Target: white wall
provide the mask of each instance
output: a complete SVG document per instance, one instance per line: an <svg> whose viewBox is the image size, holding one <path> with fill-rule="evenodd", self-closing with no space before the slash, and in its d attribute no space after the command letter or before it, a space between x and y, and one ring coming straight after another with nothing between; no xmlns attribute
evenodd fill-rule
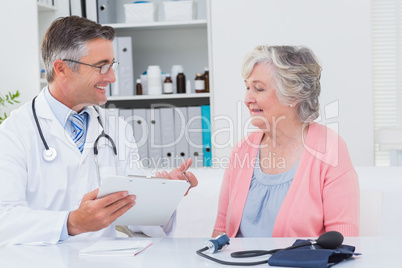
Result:
<svg viewBox="0 0 402 268"><path fill-rule="evenodd" d="M54 19L60 16L64 16L69 15L69 0L58 0L58 10L54 11L37 12L37 0L8 0L6 5L0 8L0 36L2 37L1 50L1 56L2 62L0 66L1 81L0 92L3 96L9 92L20 91L21 95L18 99L20 104L5 107L0 107L2 114L18 107L38 94L41 88L39 80L40 76L40 64L41 60L40 51L40 46L43 35Z"/></svg>
<svg viewBox="0 0 402 268"><path fill-rule="evenodd" d="M373 165L373 137L371 63L370 1L362 0L302 0L221 0L211 2L213 69L214 94L213 99L213 116L227 116L233 119L234 137L229 137L227 120L214 120L215 134L213 138L216 146L224 144L229 140L232 144L244 136L241 132L242 127L249 116L243 101L245 89L240 70L243 58L248 51L260 44L285 45L304 45L310 47L316 54L323 66L322 79L321 107L338 102L338 116L320 123L333 123L339 127L339 134L346 140L354 165ZM231 149L229 145L221 149L215 149L215 156L219 158L228 156Z"/></svg>
<svg viewBox="0 0 402 268"><path fill-rule="evenodd" d="M9 91L14 92L18 90L21 92L21 96L18 100L23 103L31 99L37 94L39 86L39 70L38 45L37 41L38 35L37 17L36 6L37 4L35 0L13 0L11 1L2 1L2 6L0 9L0 19L1 53L1 58L0 71L1 77L0 94L4 95ZM0 106L2 113L4 110ZM15 108L15 106L7 108Z"/></svg>

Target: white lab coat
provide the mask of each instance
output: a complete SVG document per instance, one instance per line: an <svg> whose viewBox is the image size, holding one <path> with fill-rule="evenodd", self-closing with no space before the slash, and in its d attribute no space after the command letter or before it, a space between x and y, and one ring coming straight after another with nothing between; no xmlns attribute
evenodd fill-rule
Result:
<svg viewBox="0 0 402 268"><path fill-rule="evenodd" d="M45 161L42 155L44 147L34 120L32 110L32 102L28 102L18 109L12 112L10 117L0 125L0 244L5 242L14 243L53 244L59 241L62 229L69 211L77 209L83 196L87 193L99 187L94 159L93 146L95 140L102 131L97 119L98 114L92 106L89 111L90 117L84 151L80 153L76 145L52 113L42 91L36 99L35 108L42 131L48 145L57 151L57 157L51 162ZM138 161L137 148L134 141L131 127L122 120L112 116L103 109L98 108L105 131L115 141L118 153L119 174L143 174L142 169ZM98 145L99 151L99 162L101 167L114 166L114 154L106 139L102 138ZM79 236L114 236L115 229L111 226L100 231L82 234ZM154 230L156 235L164 234L160 227L152 227L147 230L147 235L152 235Z"/></svg>

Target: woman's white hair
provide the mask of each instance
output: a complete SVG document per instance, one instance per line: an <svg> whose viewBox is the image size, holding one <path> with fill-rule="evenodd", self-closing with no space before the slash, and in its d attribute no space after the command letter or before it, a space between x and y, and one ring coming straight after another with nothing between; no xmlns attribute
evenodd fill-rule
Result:
<svg viewBox="0 0 402 268"><path fill-rule="evenodd" d="M316 119L319 115L319 97L321 89L320 84L320 80L322 68L313 52L308 47L286 46L276 46L260 45L248 53L244 60L242 68L242 74L243 78L247 78L251 74L256 64L265 64L271 68L271 74L276 84L276 94L279 100L285 105L296 104L297 114L300 121L305 122L310 122Z"/></svg>

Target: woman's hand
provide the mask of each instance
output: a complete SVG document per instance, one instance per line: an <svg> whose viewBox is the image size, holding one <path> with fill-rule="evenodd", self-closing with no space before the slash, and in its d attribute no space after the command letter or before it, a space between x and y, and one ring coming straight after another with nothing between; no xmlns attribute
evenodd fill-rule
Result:
<svg viewBox="0 0 402 268"><path fill-rule="evenodd" d="M173 170L169 173L167 171L157 172L156 175L158 177L163 177L168 178L172 180L187 180L188 178L188 181L191 185L189 189L197 186L198 185L198 181L196 177L191 172L187 172L187 169L191 166L192 162L192 158L188 158L178 167ZM187 190L186 194L186 196L188 192Z"/></svg>

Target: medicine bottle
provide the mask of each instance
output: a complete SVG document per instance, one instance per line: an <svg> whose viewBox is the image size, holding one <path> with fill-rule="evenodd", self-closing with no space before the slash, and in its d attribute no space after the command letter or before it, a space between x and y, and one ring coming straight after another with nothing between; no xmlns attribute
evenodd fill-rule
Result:
<svg viewBox="0 0 402 268"><path fill-rule="evenodd" d="M205 87L205 92L209 92L209 71L208 67L205 67L204 70L204 76L203 74Z"/></svg>
<svg viewBox="0 0 402 268"><path fill-rule="evenodd" d="M178 73L176 80L177 78L177 83L176 81L177 87L177 93L181 94L182 93L186 93L186 79L184 74L182 70Z"/></svg>
<svg viewBox="0 0 402 268"><path fill-rule="evenodd" d="M141 79L137 79L136 82L136 95L141 95L143 94L142 89Z"/></svg>
<svg viewBox="0 0 402 268"><path fill-rule="evenodd" d="M158 95L162 94L162 84L161 71L160 66L156 65L150 65L152 66L148 66L147 72L148 82L148 95Z"/></svg>
<svg viewBox="0 0 402 268"><path fill-rule="evenodd" d="M192 87L190 79L188 79L186 83L186 92L187 94L191 94L192 92Z"/></svg>
<svg viewBox="0 0 402 268"><path fill-rule="evenodd" d="M182 65L173 65L171 69L171 78L173 82L173 93L177 93L177 75L180 70L183 72L183 68Z"/></svg>
<svg viewBox="0 0 402 268"><path fill-rule="evenodd" d="M166 77L164 81L164 85L163 92L165 94L172 94L173 92L173 82L171 78L170 73L169 75L167 72Z"/></svg>
<svg viewBox="0 0 402 268"><path fill-rule="evenodd" d="M196 75L194 87L195 87L195 91L196 93L200 93L205 92L205 85L204 78L202 73L197 73Z"/></svg>

